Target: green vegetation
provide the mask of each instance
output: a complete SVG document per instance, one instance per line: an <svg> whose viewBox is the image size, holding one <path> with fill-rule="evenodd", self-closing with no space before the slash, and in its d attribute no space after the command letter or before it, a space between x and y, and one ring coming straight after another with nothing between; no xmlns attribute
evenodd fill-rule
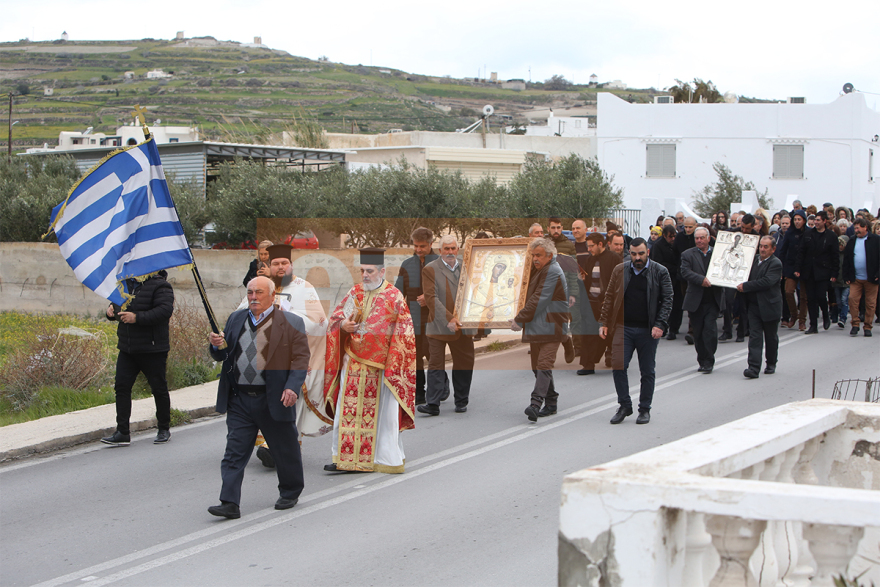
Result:
<svg viewBox="0 0 880 587"><path fill-rule="evenodd" d="M511 115L518 124L527 123L526 109L534 105L561 107L578 105L595 98L595 89L563 79L531 84L523 91L504 90L497 84L419 75L381 68L316 61L273 50L235 46L185 46L177 41L145 40L121 42L90 42L0 43L0 69L17 70L22 77L0 80L0 95L14 92L14 148L56 144L60 130L77 131L93 125L95 132L114 133L117 126L129 123L134 104L148 106L150 122L161 119L163 125L197 125L206 139L221 140L238 125L255 125L277 134L298 120L310 120L328 132L384 132L394 128L418 130L452 131L470 124L484 104L493 103L497 112ZM614 91L632 101L649 102L655 90ZM174 75L169 79L145 79L145 74L156 68ZM434 106L440 100L453 107L449 113ZM44 87L53 89L53 96L43 96Z"/></svg>
<svg viewBox="0 0 880 587"><path fill-rule="evenodd" d="M733 174L731 169L717 161L713 166L718 178L718 182L706 186L700 191L694 193L694 210L703 217L709 218L718 211L729 211L731 203L741 201L742 191L756 191L757 198L761 207L765 209L772 209L772 201L767 190L758 193L752 181L746 181L741 177Z"/></svg>
<svg viewBox="0 0 880 587"><path fill-rule="evenodd" d="M116 324L101 317L94 318L70 315L45 315L0 311L0 426L36 419L114 402L113 377L116 358ZM219 369L207 354L204 335L208 330L207 320L199 308L192 308L178 301L170 325L171 349L168 359L167 375L170 390L215 380ZM131 395L136 399L151 397L145 378L140 374ZM67 328L75 328L85 331L85 336L58 332Z"/></svg>

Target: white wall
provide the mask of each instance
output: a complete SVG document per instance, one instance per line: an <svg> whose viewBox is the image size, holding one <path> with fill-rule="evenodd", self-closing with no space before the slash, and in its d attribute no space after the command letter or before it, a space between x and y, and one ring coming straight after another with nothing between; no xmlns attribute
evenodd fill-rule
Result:
<svg viewBox="0 0 880 587"><path fill-rule="evenodd" d="M872 142L873 135L880 134L880 115L874 101L869 108L864 94L854 93L842 96L830 104L631 104L608 93L599 93L598 100L597 154L603 170L615 176L615 184L623 188L626 207L639 207L642 198L657 198L662 201L678 198L691 201L694 193L717 179L712 167L715 162L722 162L736 174L754 183L759 192L768 189L775 209L783 208L789 195L796 194L804 203L820 205L826 201L855 208L867 207L875 214L880 201L880 143ZM803 141L804 147L804 180L772 179L774 141L785 140ZM646 145L660 138L676 144L676 178L646 178ZM869 149L874 151L874 182L868 181Z"/></svg>

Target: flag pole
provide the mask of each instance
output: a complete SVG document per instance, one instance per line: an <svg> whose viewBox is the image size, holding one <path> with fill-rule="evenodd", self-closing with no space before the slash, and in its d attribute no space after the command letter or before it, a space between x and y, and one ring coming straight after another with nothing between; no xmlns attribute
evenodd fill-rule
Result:
<svg viewBox="0 0 880 587"><path fill-rule="evenodd" d="M195 282L209 322L212 332L216 334L221 334L216 318L209 301L199 272L191 248L189 250L192 261L192 274ZM139 105L135 105L133 114L137 117L142 127L146 140L153 138L145 121L144 114L148 109ZM173 202L169 188L169 194L172 204L177 212L176 206ZM218 349L226 349L225 341Z"/></svg>

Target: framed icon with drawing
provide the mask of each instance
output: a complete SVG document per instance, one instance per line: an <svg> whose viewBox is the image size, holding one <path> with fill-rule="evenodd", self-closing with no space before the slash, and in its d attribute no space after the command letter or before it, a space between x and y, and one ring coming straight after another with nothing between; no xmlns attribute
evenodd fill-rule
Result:
<svg viewBox="0 0 880 587"><path fill-rule="evenodd" d="M514 318L525 302L529 277L530 259L528 246L532 238L491 238L487 239L468 239L464 246L462 258L462 269L455 306L455 317L464 328L508 328L510 320Z"/></svg>

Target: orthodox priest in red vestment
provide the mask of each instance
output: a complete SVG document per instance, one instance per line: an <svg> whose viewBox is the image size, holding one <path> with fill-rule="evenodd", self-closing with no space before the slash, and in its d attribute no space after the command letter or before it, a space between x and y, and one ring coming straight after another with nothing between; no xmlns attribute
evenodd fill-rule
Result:
<svg viewBox="0 0 880 587"><path fill-rule="evenodd" d="M415 337L412 319L403 294L385 280L384 249L361 249L361 283L354 286L330 316L327 337L324 392L326 413L333 419L332 464L325 465L324 470L399 473L404 471L405 457L399 431L414 428L413 416L416 372Z"/></svg>

